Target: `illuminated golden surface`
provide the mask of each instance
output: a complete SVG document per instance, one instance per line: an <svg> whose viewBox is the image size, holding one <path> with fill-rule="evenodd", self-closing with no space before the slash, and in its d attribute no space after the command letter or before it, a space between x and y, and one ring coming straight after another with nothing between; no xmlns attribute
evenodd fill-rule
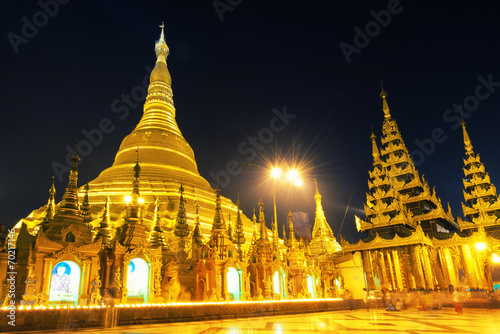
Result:
<svg viewBox="0 0 500 334"><path fill-rule="evenodd" d="M389 312L379 309L373 310L339 311L292 315L232 319L216 321L184 322L165 324L125 326L108 329L90 329L70 332L77 334L95 332L124 334L128 333L143 334L177 333L181 334L208 333L295 333L335 333L339 334L350 333L404 333L413 334L436 333L468 333L495 334L499 333L498 322L500 315L500 310L470 309L464 309L464 314L458 316L453 309L449 308L441 311L421 312L414 310L408 310L400 312ZM44 331L44 333L63 333L55 331ZM22 332L31 334L32 332Z"/></svg>

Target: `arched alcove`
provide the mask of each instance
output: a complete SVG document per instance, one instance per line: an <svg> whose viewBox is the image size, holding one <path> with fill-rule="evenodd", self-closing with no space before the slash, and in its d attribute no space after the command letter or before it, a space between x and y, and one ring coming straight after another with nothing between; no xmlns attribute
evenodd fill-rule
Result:
<svg viewBox="0 0 500 334"><path fill-rule="evenodd" d="M147 301L148 290L149 286L149 268L147 262L140 258L135 258L130 261L128 268L127 283L127 299L132 303L136 302L141 303Z"/></svg>
<svg viewBox="0 0 500 334"><path fill-rule="evenodd" d="M239 275L238 271L234 268L229 266L228 271L226 276L227 278L227 286L228 292L232 295L234 300L240 300L240 284Z"/></svg>
<svg viewBox="0 0 500 334"><path fill-rule="evenodd" d="M51 282L49 296L49 304L66 305L72 305L76 306L78 303L81 273L80 267L74 262L70 261L61 261L54 266L51 277Z"/></svg>
<svg viewBox="0 0 500 334"><path fill-rule="evenodd" d="M308 293L309 293L311 298L315 298L315 291L314 280L315 282L314 276L307 275L307 285Z"/></svg>
<svg viewBox="0 0 500 334"><path fill-rule="evenodd" d="M279 295L280 293L280 277L278 271L275 271L273 277L273 287L274 293Z"/></svg>

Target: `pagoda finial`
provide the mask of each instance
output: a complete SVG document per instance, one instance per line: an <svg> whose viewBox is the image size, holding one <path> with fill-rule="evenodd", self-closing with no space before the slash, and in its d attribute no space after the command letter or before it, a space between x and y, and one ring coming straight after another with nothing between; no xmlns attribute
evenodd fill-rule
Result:
<svg viewBox="0 0 500 334"><path fill-rule="evenodd" d="M155 50L157 58L157 62L165 62L166 64L166 59L169 54L169 49L165 41L164 36L164 24L162 21L162 23L159 27L161 28L161 32L160 39L156 42L155 46Z"/></svg>
<svg viewBox="0 0 500 334"><path fill-rule="evenodd" d="M388 94L386 94L388 93L384 90L382 80L381 83L381 91L380 96L383 101L383 107L384 117L387 118L391 118L390 111L389 107L388 106L386 98Z"/></svg>
<svg viewBox="0 0 500 334"><path fill-rule="evenodd" d="M315 197L314 195L315 200L318 200L318 197L320 201L321 199L321 194L319 192L318 187L317 180L316 178L314 179L315 185Z"/></svg>
<svg viewBox="0 0 500 334"><path fill-rule="evenodd" d="M78 164L80 160L77 151L77 143L75 142L74 148L74 152L71 156L72 166L69 177L69 182L62 200L60 208L68 209L79 210L78 196L77 194L78 190L77 186L78 178Z"/></svg>
<svg viewBox="0 0 500 334"><path fill-rule="evenodd" d="M473 152L473 148L468 133L466 129L466 124L463 118L462 119L461 123L463 131L464 142L466 153L471 153Z"/></svg>

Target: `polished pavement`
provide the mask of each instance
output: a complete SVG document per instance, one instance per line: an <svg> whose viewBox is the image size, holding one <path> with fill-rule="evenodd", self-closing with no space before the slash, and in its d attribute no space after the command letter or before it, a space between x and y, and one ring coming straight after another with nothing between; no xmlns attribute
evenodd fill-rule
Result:
<svg viewBox="0 0 500 334"><path fill-rule="evenodd" d="M164 333L195 334L266 333L383 333L407 333L411 334L430 333L463 333L500 334L500 309L464 309L464 314L458 315L450 307L439 311L419 311L411 309L400 312L390 312L380 309L345 311L338 311L281 316L276 316L222 320L146 325L139 325L119 327L108 329L101 328L80 330L62 331L45 331L36 333L87 333L98 332L104 334L155 334ZM23 332L31 334L35 332Z"/></svg>

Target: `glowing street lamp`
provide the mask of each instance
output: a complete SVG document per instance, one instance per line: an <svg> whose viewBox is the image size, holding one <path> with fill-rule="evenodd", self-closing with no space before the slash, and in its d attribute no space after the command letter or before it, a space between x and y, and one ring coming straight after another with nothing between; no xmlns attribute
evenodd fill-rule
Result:
<svg viewBox="0 0 500 334"><path fill-rule="evenodd" d="M126 195L128 196L124 196L124 200L126 204L129 204L131 202L132 198L130 195Z"/></svg>
<svg viewBox="0 0 500 334"><path fill-rule="evenodd" d="M482 242L477 242L475 245L475 246L478 251L482 251L486 249L487 247L486 243Z"/></svg>
<svg viewBox="0 0 500 334"><path fill-rule="evenodd" d="M274 167L270 169L270 174L273 180L273 184L272 188L273 196L274 218L274 221L276 225L277 223L277 219L276 198L276 191L275 184L276 180L280 179L280 178L283 173L280 167ZM291 169L286 172L286 177L287 181L294 185L299 187L303 185L303 181L300 177L300 174L298 170L294 169Z"/></svg>
<svg viewBox="0 0 500 334"><path fill-rule="evenodd" d="M278 179L281 175L282 172L280 168L278 167L273 167L271 170L271 177L274 179Z"/></svg>
<svg viewBox="0 0 500 334"><path fill-rule="evenodd" d="M300 179L298 171L294 169L287 171L287 178L289 181L294 183L296 180Z"/></svg>

